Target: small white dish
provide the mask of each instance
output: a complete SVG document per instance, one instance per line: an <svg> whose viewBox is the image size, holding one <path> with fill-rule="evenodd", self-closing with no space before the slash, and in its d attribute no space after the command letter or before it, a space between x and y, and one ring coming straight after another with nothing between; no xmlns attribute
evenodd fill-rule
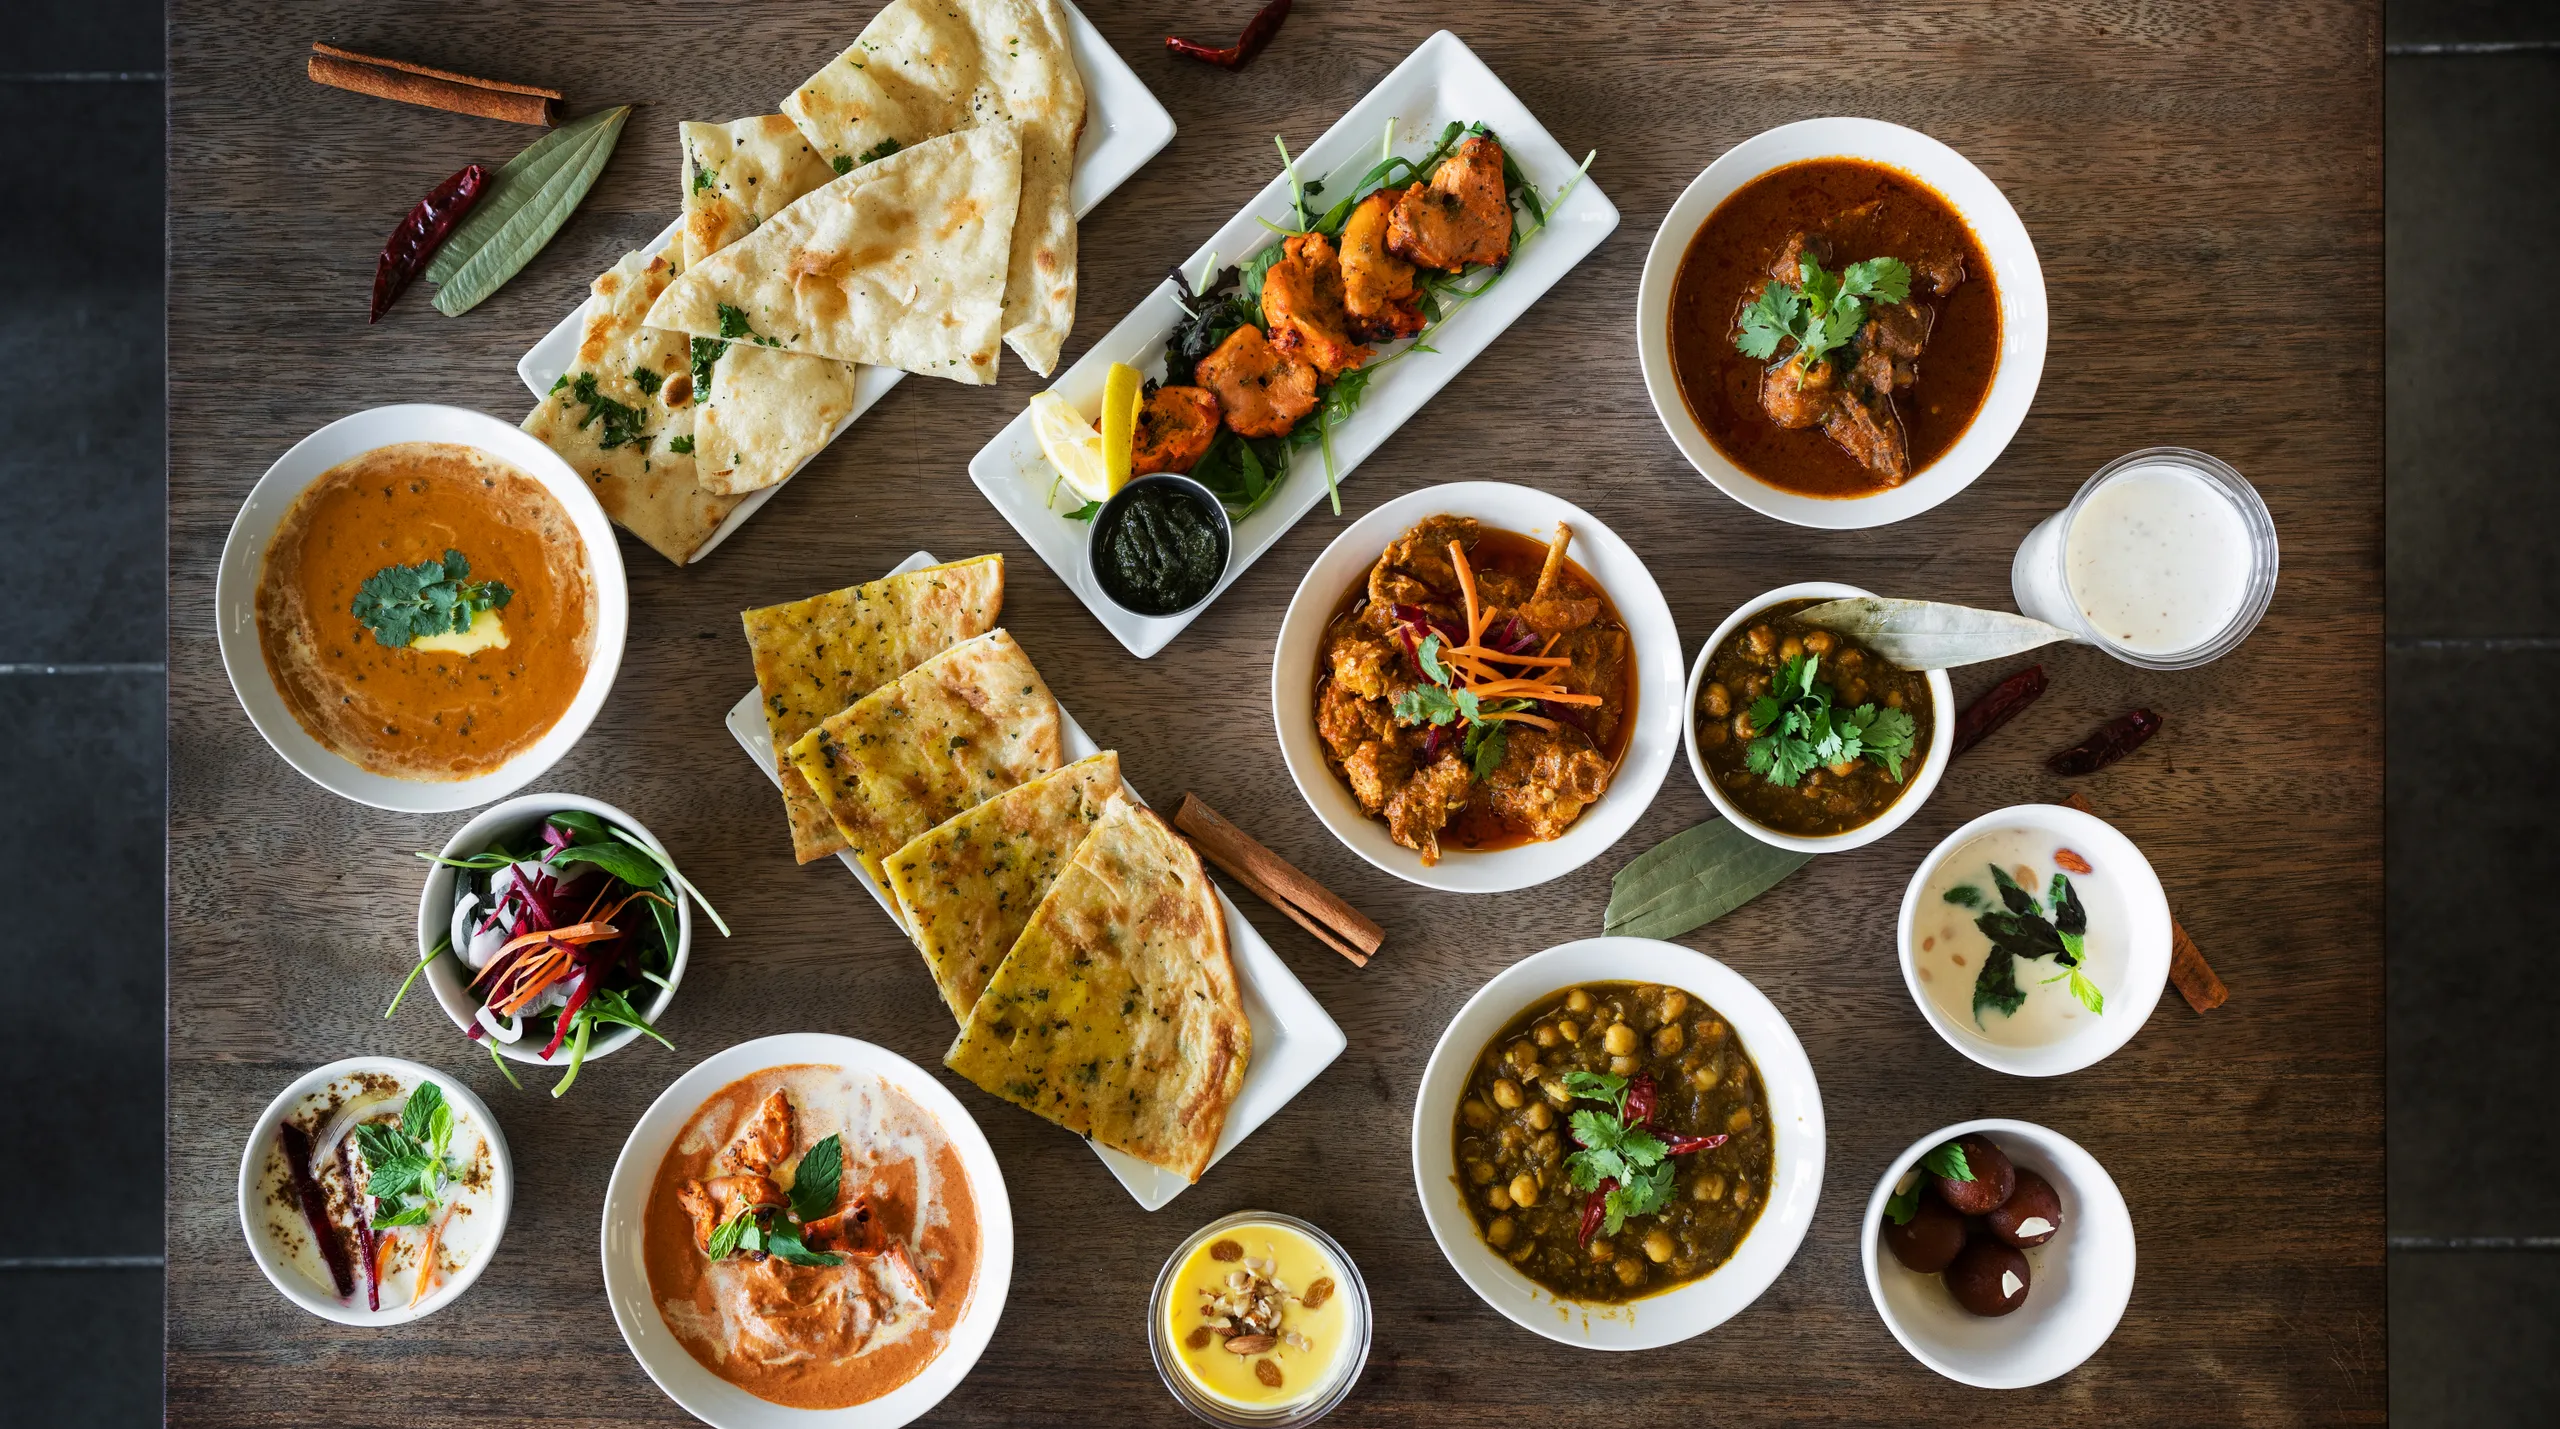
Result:
<svg viewBox="0 0 2560 1429"><path fill-rule="evenodd" d="M1492 289L1453 313L1429 338L1432 349L1379 370L1356 410L1332 431L1337 480L1353 470L1609 235L1619 223L1619 212L1587 174L1560 205L1551 202L1581 165L1455 35L1443 30L1430 36L1317 140L1293 155L1300 179L1325 183L1327 196L1344 193L1378 160L1381 138L1392 131L1398 151L1412 157L1428 149L1449 122L1484 122L1496 133L1509 157L1550 202L1548 228L1519 251ZM1064 518L1072 504L1050 505L1056 472L1042 453L1025 409L970 461L970 477L1024 539L1125 647L1144 660L1162 649L1326 495L1324 458L1314 449L1299 449L1285 478L1289 486L1235 526L1232 560L1209 600L1173 617L1150 618L1123 609L1104 594L1085 561L1085 525ZM1165 342L1184 313L1168 279L1056 379L1052 388L1084 412L1098 410L1109 366L1117 361L1160 376ZM1290 182L1280 173L1179 267L1194 280L1209 264L1235 265L1281 239L1264 222L1282 222L1291 210ZM1238 164L1278 167L1278 153L1267 150Z"/></svg>
<svg viewBox="0 0 2560 1429"><path fill-rule="evenodd" d="M614 806L584 796L562 793L542 793L515 797L479 813L448 839L440 851L445 858L467 858L503 841L517 849L540 844L535 826L553 811L581 810L630 832L663 855L669 851L649 829ZM416 957L424 958L428 950L450 936L458 870L430 863L418 914ZM468 990L467 966L455 950L428 963L424 976L440 1006L458 1029L468 1034L483 1004ZM653 1026L659 1023L674 999L688 965L692 923L690 894L670 880L678 922L678 938L667 981L640 1010ZM531 1034L512 1044L484 1034L480 1042L511 1062L566 1068L568 1047L551 1059L542 1058L540 1044ZM589 1064L610 1055L642 1036L638 1029L615 1024L591 1038L584 1060Z"/></svg>
<svg viewBox="0 0 2560 1429"><path fill-rule="evenodd" d="M1897 920L1898 957L1905 985L1926 1020L1949 1045L1984 1067L2018 1076L2047 1077L2078 1071L2113 1054L2140 1030L2157 1005L2169 975L2172 917L2158 876L2136 845L2103 820L2061 804L2028 803L1989 812L1958 828L1930 852L1910 878ZM2121 885L2118 898L2129 924L2125 934L2126 962L2120 985L2108 992L2105 1011L2063 1040L2038 1046L2002 1045L1944 1014L1920 984L1915 957L1916 925L1931 879L1948 858L1985 833L2010 827L2050 831Z"/></svg>
<svg viewBox="0 0 2560 1429"><path fill-rule="evenodd" d="M1826 1156L1826 1128L1820 1095L1809 1060L1783 1014L1749 980L1704 953L1649 939L1604 936L1553 947L1521 960L1489 980L1451 1019L1426 1066L1416 1101L1412 1134L1413 1175L1425 1218L1446 1259L1477 1296L1517 1324L1564 1345L1605 1350L1651 1349L1689 1339L1720 1325L1755 1301L1789 1264L1808 1230L1818 1201ZM1679 988L1706 1003L1729 1023L1760 1073L1775 1135L1775 1179L1760 1215L1728 1262L1710 1274L1657 1295L1617 1305L1563 1300L1536 1284L1484 1244L1461 1197L1453 1141L1454 1118L1470 1067L1487 1042L1527 1005L1560 989L1596 981L1637 981Z"/></svg>
<svg viewBox="0 0 2560 1429"><path fill-rule="evenodd" d="M1897 522L1930 510L1963 490L1996 460L2016 433L2032 402L2045 360L2049 319L2040 263L2023 224L1999 188L1953 148L1916 131L1873 119L1832 117L1803 120L1763 132L1725 152L1697 177L1670 208L1653 239L1641 274L1636 318L1639 361L1648 396L1673 442L1695 468L1728 496L1761 513L1797 526L1858 530ZM1749 182L1784 165L1821 158L1857 158L1903 171L1947 200L1972 228L1992 268L2000 297L2002 331L1999 364L1982 407L1955 446L1899 487L1860 498L1824 499L1785 490L1752 477L1719 450L1690 412L1672 370L1669 346L1670 305L1677 272L1691 242L1717 208Z"/></svg>
<svg viewBox="0 0 2560 1429"><path fill-rule="evenodd" d="M1219 898L1228 942L1253 1039L1246 1077L1210 1159L1211 1167L1309 1085L1348 1046L1344 1033L1221 888ZM1159 1210L1191 1186L1182 1175L1090 1140L1087 1144L1146 1211ZM779 773L758 689L750 688L728 712L725 723L735 739L778 790ZM892 895L871 878L848 849L837 856L894 925L905 930ZM1062 706L1062 744L1068 762L1089 757L1102 749ZM891 570L893 575L937 564L935 556L920 550Z"/></svg>
<svg viewBox="0 0 2560 1429"><path fill-rule="evenodd" d="M1736 631L1769 607L1785 601L1869 596L1873 593L1841 582L1807 581L1768 590L1737 608L1708 638L1692 664L1681 709L1682 739L1691 772L1721 816L1766 844L1808 854L1841 853L1880 840L1909 820L1933 793L1952 757L1956 709L1950 680L1943 670L1924 671L1933 704L1931 741L1918 768L1911 772L1911 785L1879 818L1840 834L1812 837L1791 834L1766 827L1739 809L1721 789L1705 764L1697 739L1697 704L1715 653Z"/></svg>
<svg viewBox="0 0 2560 1429"><path fill-rule="evenodd" d="M916 1064L871 1043L831 1034L791 1033L750 1040L713 1055L679 1077L642 1114L615 1161L603 1202L600 1239L605 1292L619 1331L644 1372L677 1404L716 1429L896 1429L931 1410L961 1382L983 1353L1000 1318L1008 1293L1016 1241L1009 1197L1000 1168L983 1134L956 1097ZM646 1203L660 1167L676 1136L704 1103L726 1085L764 1069L803 1063L874 1073L938 1120L960 1157L976 1204L980 1233L978 1279L971 1300L944 1347L915 1377L878 1399L835 1410L795 1410L758 1397L706 1369L669 1329L652 1293L643 1250Z"/></svg>
<svg viewBox="0 0 2560 1429"><path fill-rule="evenodd" d="M1284 757L1297 788L1317 817L1342 843L1377 868L1421 886L1457 892L1504 892L1534 886L1571 873L1616 844L1650 804L1671 764L1682 714L1671 696L1680 679L1680 637L1666 601L1642 559L1609 528L1571 503L1530 487L1498 482L1462 482L1426 488L1384 503L1345 529L1310 566L1281 621L1272 666L1273 713ZM1569 556L1602 586L1631 635L1638 683L1634 730L1610 787L1557 839L1493 851L1445 850L1439 863L1425 867L1418 853L1393 842L1384 824L1368 816L1327 762L1315 721L1316 666L1324 633L1343 598L1398 536L1422 519L1439 513L1473 517L1485 526L1548 540L1560 520L1572 528Z"/></svg>
<svg viewBox="0 0 2560 1429"><path fill-rule="evenodd" d="M2110 1337L2128 1305L2135 1275L2136 1244L2129 1211L2120 1191L2101 1165L2077 1144L2049 1129L2020 1120L1980 1119L1947 1126L1913 1143L1889 1166L1871 1194L1860 1225L1862 1266L1872 1301L1888 1329L1917 1360L1950 1379L1986 1389L2016 1389L2047 1382L2081 1365ZM2026 1251L2032 1275L2025 1303L2004 1317L1977 1317L1956 1304L1940 1277L1907 1270L1880 1243L1884 1209L1901 1177L1927 1152L1962 1135L1979 1133L1998 1145L2016 1167L2041 1174L2054 1186L2064 1209L2061 1229L2045 1244Z"/></svg>
<svg viewBox="0 0 2560 1429"><path fill-rule="evenodd" d="M1069 21L1071 46L1087 88L1086 124L1079 140L1069 200L1077 218L1082 220L1165 147L1176 134L1173 119L1106 39L1070 0L1062 0ZM519 358L518 376L539 401L574 363L590 297L586 298ZM852 406L829 438L829 446L908 374L898 369L865 365L857 371ZM697 563L731 536L790 480L749 493L691 556ZM655 256L671 244L682 229L681 216L639 249L645 255ZM814 450L791 475L819 455Z"/></svg>
<svg viewBox="0 0 2560 1429"><path fill-rule="evenodd" d="M367 1056L344 1059L311 1070L279 1092L258 1119L245 1146L237 1178L238 1207L245 1240L259 1269L281 1294L304 1310L336 1323L364 1328L396 1326L433 1314L466 1293L497 1253L510 1214L514 1187L512 1158L504 1135L489 1107L456 1077L405 1059ZM295 1267L262 1226L264 1171L281 1126L297 1104L339 1078L374 1072L410 1082L433 1081L467 1122L475 1123L486 1139L491 1165L490 1213L493 1221L474 1256L416 1303L377 1311L339 1301L330 1291Z"/></svg>
<svg viewBox="0 0 2560 1429"><path fill-rule="evenodd" d="M466 408L406 403L361 411L324 426L281 455L253 487L233 523L218 566L215 602L218 640L224 669L253 726L289 765L331 793L375 807L410 813L448 812L476 806L513 793L555 765L588 729L614 684L628 631L628 596L625 573L612 528L595 496L554 451L518 428ZM267 667L257 627L256 596L269 544L297 498L327 471L367 451L406 441L446 443L475 448L538 481L565 509L581 540L595 598L596 624L585 679L566 711L538 741L498 769L472 779L444 782L403 780L366 770L316 741L286 705Z"/></svg>

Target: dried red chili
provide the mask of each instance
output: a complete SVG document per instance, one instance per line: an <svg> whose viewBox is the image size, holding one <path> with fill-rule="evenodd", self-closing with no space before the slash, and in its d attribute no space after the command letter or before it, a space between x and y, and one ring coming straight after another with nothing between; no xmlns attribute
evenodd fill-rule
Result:
<svg viewBox="0 0 2560 1429"><path fill-rule="evenodd" d="M1638 1072L1627 1086L1623 1122L1628 1128L1642 1127L1650 1124L1655 1113L1658 1091L1656 1084L1649 1074Z"/></svg>
<svg viewBox="0 0 2560 1429"><path fill-rule="evenodd" d="M1172 54L1193 59L1232 71L1240 70L1265 48L1290 12L1292 0L1271 0L1249 20L1236 44L1223 48L1206 46L1169 35L1164 43Z"/></svg>
<svg viewBox="0 0 2560 1429"><path fill-rule="evenodd" d="M1579 1229L1579 1244L1587 1247L1605 1220L1607 1196L1619 1186L1615 1178L1603 1178L1587 1196Z"/></svg>
<svg viewBox="0 0 2560 1429"><path fill-rule="evenodd" d="M2103 724L2080 743L2051 757L2046 766L2055 775L2067 777L2085 776L2106 768L2137 749L2159 731L2164 722L2162 716L2148 709L2138 708Z"/></svg>
<svg viewBox="0 0 2560 1429"><path fill-rule="evenodd" d="M487 188L488 173L484 166L471 163L435 187L401 221L382 247L373 284L369 323L377 322L425 267L460 219L474 207Z"/></svg>
<svg viewBox="0 0 2560 1429"><path fill-rule="evenodd" d="M1664 1141L1665 1154L1674 1155L1685 1154L1696 1151L1712 1149L1725 1143L1729 1139L1725 1133L1705 1136L1673 1137Z"/></svg>
<svg viewBox="0 0 2560 1429"><path fill-rule="evenodd" d="M2007 677L1972 703L1959 715L1954 729L1951 756L1963 754L2006 723L2042 695L2047 687L2047 677L2039 663Z"/></svg>

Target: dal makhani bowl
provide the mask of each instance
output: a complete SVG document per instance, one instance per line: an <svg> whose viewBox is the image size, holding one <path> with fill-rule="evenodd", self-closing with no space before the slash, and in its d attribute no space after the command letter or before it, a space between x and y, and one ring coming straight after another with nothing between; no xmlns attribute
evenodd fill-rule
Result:
<svg viewBox="0 0 2560 1429"><path fill-rule="evenodd" d="M618 1326L640 1365L679 1406L723 1429L838 1422L892 1429L928 1411L964 1378L990 1339L1008 1291L1014 1236L1005 1183L984 1137L955 1097L915 1064L864 1041L803 1032L755 1040L714 1055L678 1079L640 1119L616 1163L605 1197L602 1232L604 1280Z"/></svg>
<svg viewBox="0 0 2560 1429"><path fill-rule="evenodd" d="M551 766L577 741L602 705L617 673L628 622L624 573L610 527L597 500L555 453L511 426L463 409L422 404L371 409L330 424L287 451L257 483L234 523L217 578L217 619L225 669L255 727L288 763L334 793L379 807L429 813L471 807L512 792Z"/></svg>
<svg viewBox="0 0 2560 1429"><path fill-rule="evenodd" d="M1428 1223L1450 1263L1483 1300L1519 1324L1562 1343L1597 1349L1648 1349L1697 1336L1743 1310L1785 1269L1810 1225L1824 1166L1824 1118L1810 1063L1781 1013L1745 979L1712 958L1666 942L1601 937L1552 948L1520 961L1487 983L1448 1025L1424 1073L1411 1139L1415 1178Z"/></svg>

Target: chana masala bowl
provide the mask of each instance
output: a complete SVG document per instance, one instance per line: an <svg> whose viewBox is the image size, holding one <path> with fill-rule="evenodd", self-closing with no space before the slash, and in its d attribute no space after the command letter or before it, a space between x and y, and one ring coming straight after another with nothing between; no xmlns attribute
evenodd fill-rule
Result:
<svg viewBox="0 0 2560 1429"><path fill-rule="evenodd" d="M1824 1163L1824 1123L1818 1088L1799 1040L1768 998L1721 962L1671 943L1602 937L1550 948L1504 970L1468 1001L1443 1035L1425 1071L1412 1133L1416 1187L1436 1241L1469 1288L1516 1323L1566 1345L1617 1350L1652 1348L1700 1335L1750 1305L1787 1266L1812 1221Z"/></svg>

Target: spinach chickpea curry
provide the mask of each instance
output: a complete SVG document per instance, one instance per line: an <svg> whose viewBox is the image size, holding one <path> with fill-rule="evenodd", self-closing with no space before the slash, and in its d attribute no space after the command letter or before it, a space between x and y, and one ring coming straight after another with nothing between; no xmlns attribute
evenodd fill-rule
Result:
<svg viewBox="0 0 2560 1429"><path fill-rule="evenodd" d="M1573 533L1560 522L1551 542L1484 527L1472 518L1440 514L1424 519L1388 546L1363 582L1345 595L1322 638L1314 698L1316 725L1330 766L1369 816L1385 822L1392 839L1434 865L1448 848L1485 851L1556 838L1605 793L1627 750L1637 695L1627 628L1599 584L1566 554Z"/></svg>
<svg viewBox="0 0 2560 1429"><path fill-rule="evenodd" d="M1678 988L1643 983L1592 983L1542 997L1488 1042L1470 1075L1453 1128L1461 1194L1485 1243L1543 1288L1565 1299L1609 1303L1655 1294L1710 1273L1730 1259L1761 1213L1774 1175L1774 1145L1766 1095L1753 1061L1716 1010Z"/></svg>
<svg viewBox="0 0 2560 1429"><path fill-rule="evenodd" d="M1781 833L1819 838L1848 832L1880 817L1902 796L1931 742L1935 715L1925 673L1901 669L1838 633L1805 625L1794 616L1821 601L1803 598L1779 603L1760 612L1718 647L1693 713L1701 756L1727 798L1752 820Z"/></svg>
<svg viewBox="0 0 2560 1429"><path fill-rule="evenodd" d="M1718 207L1691 241L1676 275L1668 325L1673 371L1686 405L1715 446L1742 469L1771 486L1814 497L1857 498L1894 488L1925 469L1955 444L1983 405L1997 370L2001 343L1999 292L1981 243L1947 200L1903 171L1860 160L1828 157L1784 166L1747 183Z"/></svg>

